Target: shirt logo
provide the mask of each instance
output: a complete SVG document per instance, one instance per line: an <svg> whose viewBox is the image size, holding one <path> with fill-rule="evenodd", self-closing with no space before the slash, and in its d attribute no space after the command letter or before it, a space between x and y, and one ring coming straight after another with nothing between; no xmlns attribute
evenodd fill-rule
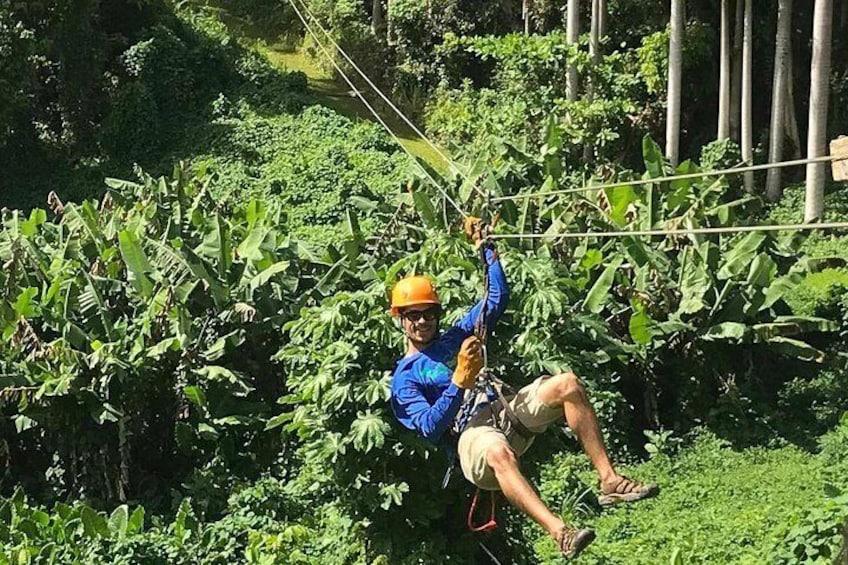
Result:
<svg viewBox="0 0 848 565"><path fill-rule="evenodd" d="M440 363L423 367L421 371L422 375L430 382L436 383L450 378L451 372L448 367Z"/></svg>

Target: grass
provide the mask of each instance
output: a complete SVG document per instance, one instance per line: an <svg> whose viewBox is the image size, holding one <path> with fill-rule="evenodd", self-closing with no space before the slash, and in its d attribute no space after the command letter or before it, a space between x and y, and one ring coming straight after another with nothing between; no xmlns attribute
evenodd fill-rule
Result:
<svg viewBox="0 0 848 565"><path fill-rule="evenodd" d="M542 469L541 493L555 508L566 507L566 515L577 516L575 521L594 528L599 536L577 562L631 565L672 563L676 553L680 563L715 563L756 564L769 562L775 547L782 543L787 526L797 523L827 500L826 489L833 477L824 458L793 447L747 449L736 452L712 435L704 434L691 445L670 456L662 455L625 472L634 478L655 482L662 487L658 498L599 512L591 508L578 512L569 511L569 494L597 482L592 472L574 473L575 456L563 456ZM527 523L526 527L537 533L526 537L533 542L539 563L561 563L552 543L535 525ZM837 478L838 488L845 488L845 480Z"/></svg>

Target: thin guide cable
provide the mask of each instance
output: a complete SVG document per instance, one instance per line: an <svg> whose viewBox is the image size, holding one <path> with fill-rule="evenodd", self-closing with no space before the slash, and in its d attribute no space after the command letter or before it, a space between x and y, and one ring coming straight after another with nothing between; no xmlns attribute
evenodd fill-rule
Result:
<svg viewBox="0 0 848 565"><path fill-rule="evenodd" d="M490 239L518 239L522 238L539 239L589 238L594 237L603 238L641 236L662 236L739 233L756 232L791 231L812 230L848 229L848 222L830 222L828 223L813 223L726 227L655 230L613 231L599 232L567 232L555 234L538 233L522 234L501 234L491 235Z"/></svg>
<svg viewBox="0 0 848 565"><path fill-rule="evenodd" d="M585 186L577 188L557 190L545 192L529 193L497 197L492 198L493 202L539 198L562 194L577 193L626 186L635 186L680 180L695 179L707 177L723 176L727 174L734 174L816 163L822 163L845 159L845 156L824 156L756 165L695 173L691 173L646 179L636 179L629 181L620 181L612 183Z"/></svg>
<svg viewBox="0 0 848 565"><path fill-rule="evenodd" d="M464 218L468 218L468 214L462 210L459 206L447 193L426 169L422 166L411 152L403 145L398 137L353 83L336 62L311 28L303 15L295 4L293 0L289 0L289 2L307 31L319 47L322 52L329 60L355 94L357 95L369 111L388 133L392 138L409 156L424 174L442 194L445 198Z"/></svg>
<svg viewBox="0 0 848 565"><path fill-rule="evenodd" d="M353 60L335 40L329 32L320 22L303 0L299 0L300 5L318 28L322 31L329 41L342 56L366 82L383 101L420 137L452 168L463 177L466 181L470 182L468 175L449 157L422 132L381 90ZM478 192L482 193L478 187Z"/></svg>

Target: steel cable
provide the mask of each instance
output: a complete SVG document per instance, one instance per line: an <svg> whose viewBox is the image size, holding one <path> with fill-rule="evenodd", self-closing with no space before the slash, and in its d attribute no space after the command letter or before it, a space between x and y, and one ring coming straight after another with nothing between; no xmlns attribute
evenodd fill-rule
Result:
<svg viewBox="0 0 848 565"><path fill-rule="evenodd" d="M490 239L517 239L521 238L540 239L557 239L598 237L600 238L642 236L707 235L711 234L787 231L842 229L848 229L848 222L830 222L823 223L782 224L757 226L738 226L707 228L670 229L619 231L581 232L510 234L499 234L491 235Z"/></svg>
<svg viewBox="0 0 848 565"><path fill-rule="evenodd" d="M847 158L843 156L823 156L818 157L764 164L695 173L691 173L646 179L637 179L597 185L588 185L578 188L557 190L545 192L518 194L491 198L493 202L541 198L555 195L576 193L627 186L635 186L680 180L695 179L757 171L775 168L788 167L806 164L830 162Z"/></svg>
<svg viewBox="0 0 848 565"><path fill-rule="evenodd" d="M299 0L300 5L306 13L323 33L338 52L386 104L430 147L450 166L458 173L462 176L465 181L470 182L468 175L449 157L418 128L381 90L353 60L335 40L326 28L321 24L319 19L314 15L304 0ZM479 194L485 197L485 193L473 184L472 185Z"/></svg>
<svg viewBox="0 0 848 565"><path fill-rule="evenodd" d="M459 206L415 157L401 142L399 138L357 88L348 76L341 68L323 44L309 25L304 16L295 4L293 0L289 0L290 4L307 31L316 43L324 55L329 59L332 64L352 90L360 99L369 111L382 126L397 144L404 150L424 174L442 194L447 201L466 219L469 215Z"/></svg>

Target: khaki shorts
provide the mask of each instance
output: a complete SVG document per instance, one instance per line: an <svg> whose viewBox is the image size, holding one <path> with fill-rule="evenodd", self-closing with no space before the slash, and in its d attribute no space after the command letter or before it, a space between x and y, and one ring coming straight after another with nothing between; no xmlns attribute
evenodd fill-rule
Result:
<svg viewBox="0 0 848 565"><path fill-rule="evenodd" d="M507 434L495 426L492 417L492 410L486 405L472 419L459 438L457 450L461 468L465 477L476 486L485 490L500 490L492 468L487 464L487 452L494 445L504 445L510 447L519 458L532 444L534 438L525 439L515 432ZM511 409L524 426L534 433L540 433L546 430L549 425L563 418L563 406L550 407L544 404L538 398L539 387L548 377L541 377L519 390L516 396L508 400ZM494 409L497 414L499 423L507 421L505 412L499 400L494 402Z"/></svg>

